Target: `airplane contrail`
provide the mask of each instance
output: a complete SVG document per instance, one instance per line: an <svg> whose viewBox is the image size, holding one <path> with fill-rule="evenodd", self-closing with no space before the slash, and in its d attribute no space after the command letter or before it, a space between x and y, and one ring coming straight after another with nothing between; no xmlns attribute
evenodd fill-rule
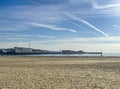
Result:
<svg viewBox="0 0 120 89"><path fill-rule="evenodd" d="M60 31L60 30L63 31L61 30L65 31L69 31L75 33L77 33L77 31L73 29L66 28L60 27L58 27L55 25L42 24L35 23L31 23L32 25L45 28L49 28L48 29Z"/></svg>
<svg viewBox="0 0 120 89"><path fill-rule="evenodd" d="M108 34L107 34L93 25L86 21L72 14L71 14L64 12L64 14L75 20L79 22L81 22L86 25L90 27L91 28L92 28L98 32L104 35L105 37L109 37Z"/></svg>
<svg viewBox="0 0 120 89"><path fill-rule="evenodd" d="M36 5L41 5L39 3L32 0L26 0L29 2Z"/></svg>

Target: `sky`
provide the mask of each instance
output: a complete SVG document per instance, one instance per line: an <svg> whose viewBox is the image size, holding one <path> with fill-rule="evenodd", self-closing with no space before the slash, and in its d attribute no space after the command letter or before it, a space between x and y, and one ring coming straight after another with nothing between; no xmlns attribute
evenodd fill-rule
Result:
<svg viewBox="0 0 120 89"><path fill-rule="evenodd" d="M29 47L29 40L32 48L44 49L51 50L61 50L66 49L73 50L94 51L96 51L120 53L120 0L68 0L0 0L0 48L11 48L16 46L19 47Z"/></svg>

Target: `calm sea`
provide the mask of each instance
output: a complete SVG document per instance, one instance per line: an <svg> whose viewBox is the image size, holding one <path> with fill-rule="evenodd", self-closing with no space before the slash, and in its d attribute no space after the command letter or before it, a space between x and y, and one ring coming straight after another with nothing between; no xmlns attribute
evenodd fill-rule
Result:
<svg viewBox="0 0 120 89"><path fill-rule="evenodd" d="M36 54L32 55L27 55L30 56L78 56L76 57L83 56L101 56L101 54ZM104 56L107 57L105 56L116 57L120 57L120 53L103 53L102 57L103 56Z"/></svg>

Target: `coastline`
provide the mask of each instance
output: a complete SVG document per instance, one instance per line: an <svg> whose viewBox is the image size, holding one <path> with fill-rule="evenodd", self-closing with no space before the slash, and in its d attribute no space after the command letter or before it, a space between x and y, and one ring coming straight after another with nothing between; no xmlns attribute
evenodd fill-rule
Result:
<svg viewBox="0 0 120 89"><path fill-rule="evenodd" d="M0 57L29 57L33 58L37 57L38 59L38 57L42 58L46 57L47 58L51 57L52 58L120 58L120 56L51 56L53 55L49 56L45 56L35 55L36 56L32 55L0 55Z"/></svg>

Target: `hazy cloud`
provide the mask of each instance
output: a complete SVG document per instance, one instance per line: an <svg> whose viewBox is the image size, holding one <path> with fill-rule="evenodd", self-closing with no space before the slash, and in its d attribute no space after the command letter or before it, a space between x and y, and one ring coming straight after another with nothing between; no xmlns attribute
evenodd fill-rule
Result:
<svg viewBox="0 0 120 89"><path fill-rule="evenodd" d="M96 9L107 9L112 8L116 8L120 7L120 4L112 4L102 5L98 5L98 4L94 2L93 4L93 8Z"/></svg>
<svg viewBox="0 0 120 89"><path fill-rule="evenodd" d="M116 25L113 25L113 27L118 28L120 28L120 26Z"/></svg>
<svg viewBox="0 0 120 89"><path fill-rule="evenodd" d="M55 38L57 37L51 36L41 35L37 35L38 37L45 38Z"/></svg>

